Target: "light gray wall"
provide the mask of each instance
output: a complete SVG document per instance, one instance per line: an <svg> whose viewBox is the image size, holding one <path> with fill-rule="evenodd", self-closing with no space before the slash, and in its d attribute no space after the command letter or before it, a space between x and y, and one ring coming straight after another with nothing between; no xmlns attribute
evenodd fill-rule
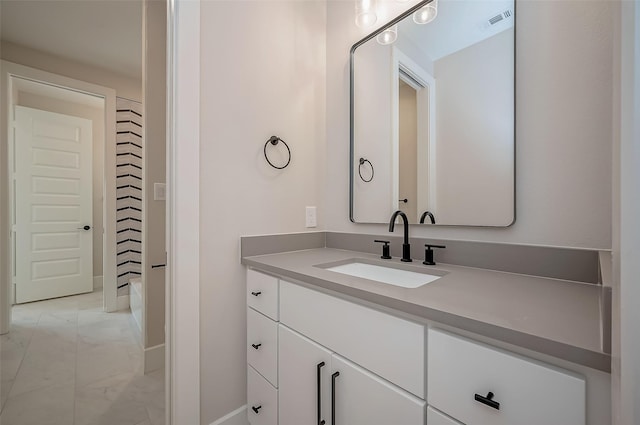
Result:
<svg viewBox="0 0 640 425"><path fill-rule="evenodd" d="M326 4L322 1L206 1L201 3L200 209L200 293L201 423L206 425L246 404L246 300L244 267L240 265L239 237L243 235L305 231L305 206L318 206L318 229L324 228L325 154L325 54ZM290 165L285 170L275 170L266 163L262 148L271 135L278 135L290 145L292 156ZM346 157L329 166L331 170L349 166Z"/></svg>
<svg viewBox="0 0 640 425"><path fill-rule="evenodd" d="M151 268L152 264L166 264L165 245L165 221L166 201L154 201L154 183L166 183L166 1L145 0L143 11L143 25L145 45L143 65L144 79L143 89L144 127L144 192L143 222L144 228L143 261L144 321L145 331L144 344L146 348L163 344L165 340L165 268Z"/></svg>
<svg viewBox="0 0 640 425"><path fill-rule="evenodd" d="M92 153L93 158L92 167L93 180L92 189L93 201L92 205L93 211L92 233L93 243L93 276L102 276L103 272L103 199L104 145L104 110L41 95L19 91L17 105L88 119L92 121L93 148Z"/></svg>
<svg viewBox="0 0 640 425"><path fill-rule="evenodd" d="M366 163L361 166L364 179L369 180L372 165L374 174L372 181L365 182L358 177L354 182L354 219L360 222L380 222L380 216L389 217L396 207L392 202L393 185L392 166L392 91L392 45L384 46L373 40L359 47L356 51L354 62L354 136L355 143L354 156L354 166L357 170L359 157L370 161L371 165Z"/></svg>
<svg viewBox="0 0 640 425"><path fill-rule="evenodd" d="M516 16L516 89L517 187L516 222L512 227L501 229L412 227L412 235L425 237L610 249L611 243L612 47L612 2L555 2L536 0L519 1ZM349 2L330 2L327 7L327 162L329 166L327 176L326 226L327 230L369 233L386 233L385 225L355 225L348 220L349 95L348 52L351 45L364 35L353 23L353 4Z"/></svg>
<svg viewBox="0 0 640 425"><path fill-rule="evenodd" d="M0 57L5 60L45 71L64 76L114 89L119 97L123 97L137 101L141 101L141 79L136 80L126 76L116 74L110 71L93 66L52 55L48 53L32 49L6 41L1 41L0 46Z"/></svg>
<svg viewBox="0 0 640 425"><path fill-rule="evenodd" d="M513 146L514 128L512 117L514 113L513 96L513 28L504 31L442 58L434 62L434 76L436 80L436 175L436 206L432 209L438 224L453 224L468 223L505 226L513 221L513 164L514 150Z"/></svg>
<svg viewBox="0 0 640 425"><path fill-rule="evenodd" d="M638 283L640 250L640 226L637 221L640 214L640 124L640 114L640 6L637 2L623 1L618 21L621 38L618 51L620 60L619 91L615 100L619 100L619 108L614 110L614 117L620 125L620 132L615 134L620 139L619 166L615 173L619 181L618 191L620 203L614 218L615 229L620 232L616 235L613 255L615 275L617 281L614 287L614 331L612 383L613 404L616 414L614 418L614 425L634 424L640 422L640 369L637 362L640 357L640 334L637 329L640 318L640 312L637 307L640 300L640 287Z"/></svg>

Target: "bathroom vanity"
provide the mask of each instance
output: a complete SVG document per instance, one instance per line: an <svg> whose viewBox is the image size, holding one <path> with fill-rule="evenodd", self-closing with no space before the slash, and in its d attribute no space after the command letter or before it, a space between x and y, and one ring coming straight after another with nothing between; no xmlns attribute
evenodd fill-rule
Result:
<svg viewBox="0 0 640 425"><path fill-rule="evenodd" d="M604 352L607 337L605 311L606 293L603 286L446 264L431 266L400 264L399 259L380 260L378 255L327 248L242 257L247 269L247 320L248 420L253 425L415 425L495 424L516 425L598 425L610 422L610 355ZM335 265L357 262L438 276L436 280L412 289L330 270Z"/></svg>

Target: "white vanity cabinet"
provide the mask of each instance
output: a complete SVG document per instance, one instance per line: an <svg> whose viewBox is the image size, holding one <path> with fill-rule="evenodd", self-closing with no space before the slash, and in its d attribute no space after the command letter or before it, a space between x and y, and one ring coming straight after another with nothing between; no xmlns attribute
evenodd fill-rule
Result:
<svg viewBox="0 0 640 425"><path fill-rule="evenodd" d="M316 425L320 424L333 425L424 425L426 420L425 381L425 343L426 331L423 325L409 321L252 270L247 270L247 304L248 420L253 425Z"/></svg>
<svg viewBox="0 0 640 425"><path fill-rule="evenodd" d="M426 402L358 366L283 325L279 324L279 384L279 425L317 425L323 423L327 425L424 425Z"/></svg>
<svg viewBox="0 0 640 425"><path fill-rule="evenodd" d="M252 270L247 271L247 302L248 420L253 425L587 425L586 378L557 367L421 324L353 302ZM599 424L591 408L589 424Z"/></svg>

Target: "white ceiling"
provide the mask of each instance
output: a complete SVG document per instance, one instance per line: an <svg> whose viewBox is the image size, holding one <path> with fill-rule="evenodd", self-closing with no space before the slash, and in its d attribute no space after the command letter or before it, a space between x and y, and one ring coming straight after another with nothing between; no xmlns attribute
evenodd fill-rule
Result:
<svg viewBox="0 0 640 425"><path fill-rule="evenodd" d="M64 58L99 67L132 78L140 79L142 74L142 0L0 0L0 37L4 40Z"/></svg>
<svg viewBox="0 0 640 425"><path fill-rule="evenodd" d="M399 24L399 33L405 35L410 38L415 46L419 48L433 61L440 59L462 49L477 43L509 28L513 27L514 19L514 0L438 0L438 15L432 22L422 25L415 24L410 16ZM507 9L512 12L511 17L495 25L488 25L488 20Z"/></svg>

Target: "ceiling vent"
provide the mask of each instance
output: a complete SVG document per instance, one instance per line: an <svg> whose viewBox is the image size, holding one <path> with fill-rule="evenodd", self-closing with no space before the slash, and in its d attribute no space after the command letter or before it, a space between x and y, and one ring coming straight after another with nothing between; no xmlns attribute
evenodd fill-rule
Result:
<svg viewBox="0 0 640 425"><path fill-rule="evenodd" d="M484 29L488 29L496 26L497 25L502 24L509 20L513 15L513 10L507 9L488 18L483 24Z"/></svg>

